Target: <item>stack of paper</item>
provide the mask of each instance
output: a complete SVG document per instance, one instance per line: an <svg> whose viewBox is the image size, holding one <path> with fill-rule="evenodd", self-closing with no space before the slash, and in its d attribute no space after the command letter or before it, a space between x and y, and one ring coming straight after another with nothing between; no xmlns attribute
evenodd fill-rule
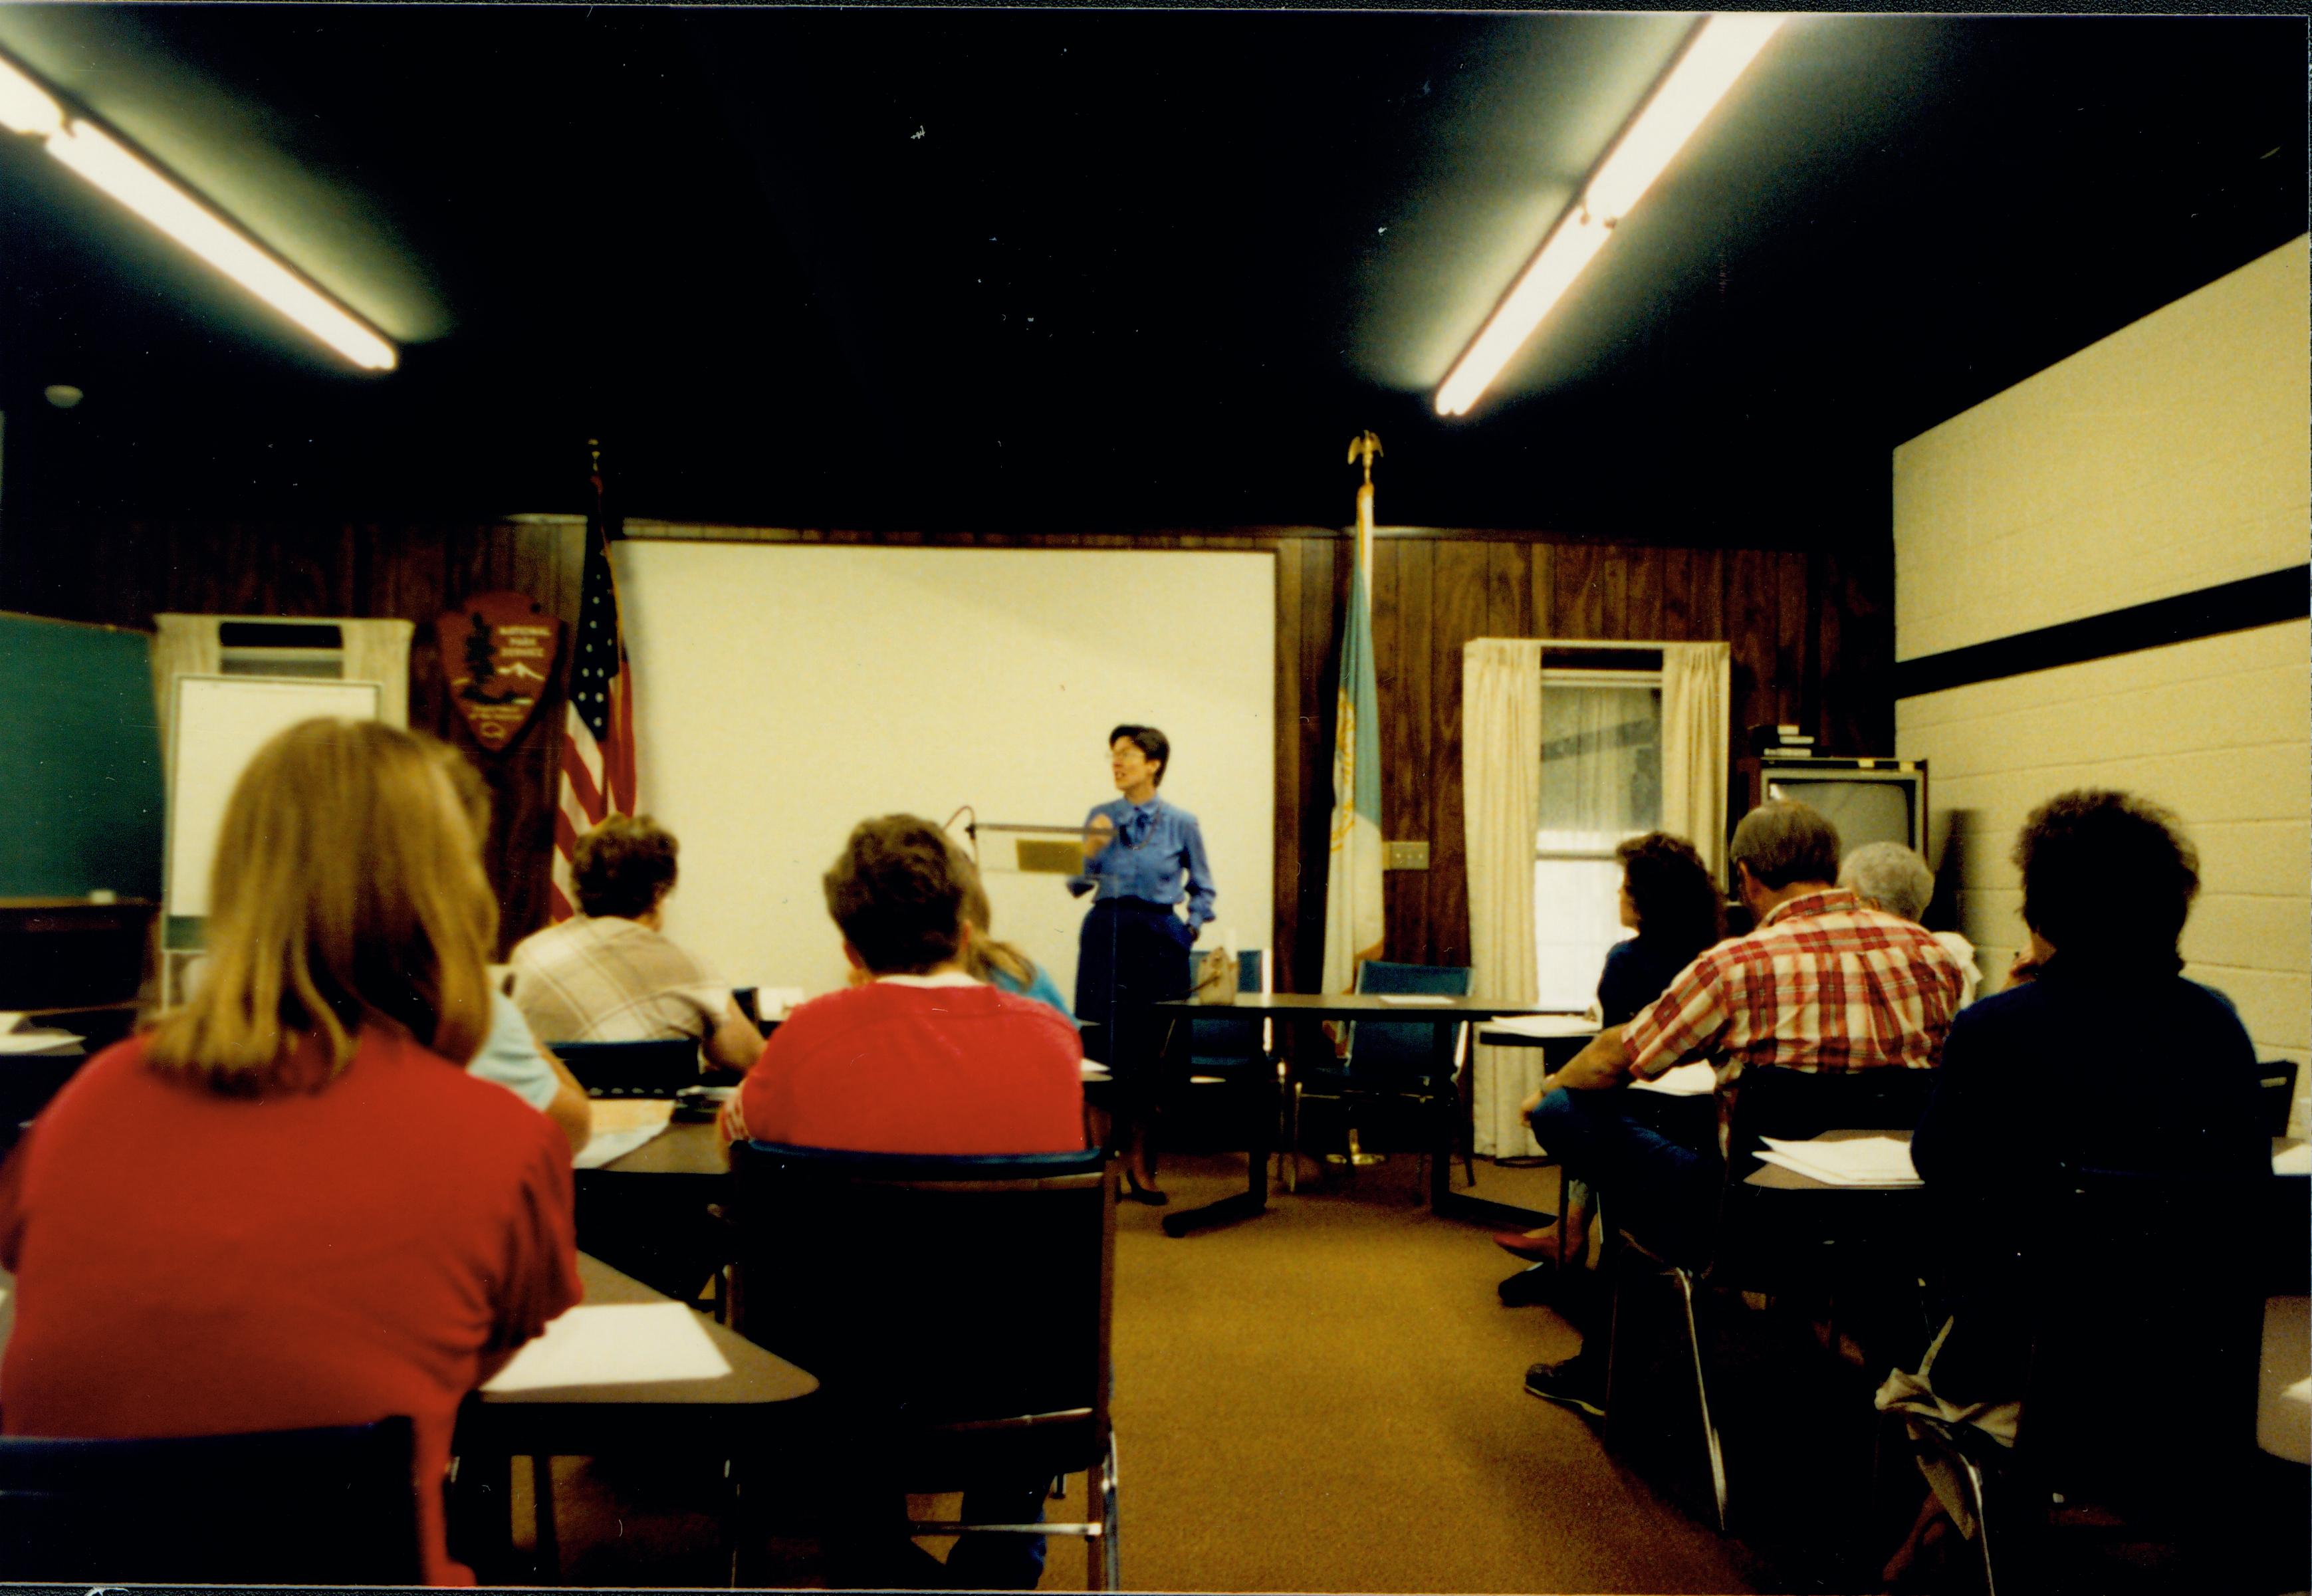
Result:
<svg viewBox="0 0 2312 1596"><path fill-rule="evenodd" d="M21 1057L34 1056L72 1056L84 1052L83 1037L60 1029L36 1025L30 1015L18 1012L0 1012L0 1055Z"/></svg>
<svg viewBox="0 0 2312 1596"><path fill-rule="evenodd" d="M1877 1131L1837 1130L1804 1142L1765 1137L1761 1160L1830 1185L1851 1187L1901 1187L1921 1184L1911 1158L1908 1134Z"/></svg>
<svg viewBox="0 0 2312 1596"><path fill-rule="evenodd" d="M1671 1096L1703 1096L1714 1092L1716 1086L1716 1072L1709 1063L1697 1061L1674 1067L1651 1081L1633 1080L1631 1089L1654 1092Z"/></svg>
<svg viewBox="0 0 2312 1596"><path fill-rule="evenodd" d="M1401 1006L1449 1006L1457 1001L1449 995L1425 994L1378 994L1383 1004Z"/></svg>
<svg viewBox="0 0 2312 1596"><path fill-rule="evenodd" d="M1594 1036L1600 1030L1598 1022L1585 1014L1538 1013L1501 1017L1486 1022L1484 1028L1486 1031L1499 1030L1528 1037L1549 1039Z"/></svg>

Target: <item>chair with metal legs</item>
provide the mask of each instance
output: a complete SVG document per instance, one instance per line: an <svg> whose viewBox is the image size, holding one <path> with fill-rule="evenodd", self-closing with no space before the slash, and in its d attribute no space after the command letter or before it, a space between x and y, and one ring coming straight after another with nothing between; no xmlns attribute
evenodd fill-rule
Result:
<svg viewBox="0 0 2312 1596"><path fill-rule="evenodd" d="M1748 1184L1764 1136L1803 1140L1834 1129L1910 1130L1923 1111L1934 1081L1931 1070L1882 1068L1839 1074L1812 1074L1785 1068L1753 1067L1740 1078L1717 1219L1706 1256L1681 1258L1626 1227L1608 1224L1608 1268L1614 1280L1606 1376L1607 1436L1610 1444L1625 1282L1635 1271L1668 1278L1677 1292L1719 1529L1726 1530L1730 1492L1721 1427L1712 1408L1703 1332L1704 1289L1776 1293L1860 1280L1907 1279L1915 1285L1920 1236L1913 1225L1920 1191L1766 1190ZM1614 1196L1604 1193L1610 1222Z"/></svg>
<svg viewBox="0 0 2312 1596"><path fill-rule="evenodd" d="M1466 1053L1467 1027L1362 1019L1349 1024L1346 1051L1339 1062L1299 1069L1292 1086L1287 1169L1296 1166L1301 1146L1302 1107L1309 1101L1338 1101L1352 1113L1358 1101L1411 1101L1432 1123L1423 1140L1423 1156L1461 1157L1470 1183L1475 1184L1473 1151L1454 1131L1458 1074ZM1357 992L1467 997L1474 973L1468 967L1441 967L1367 960L1358 967ZM1346 1152L1327 1156L1351 1168L1379 1162L1379 1156L1364 1152L1353 1117L1346 1130Z"/></svg>

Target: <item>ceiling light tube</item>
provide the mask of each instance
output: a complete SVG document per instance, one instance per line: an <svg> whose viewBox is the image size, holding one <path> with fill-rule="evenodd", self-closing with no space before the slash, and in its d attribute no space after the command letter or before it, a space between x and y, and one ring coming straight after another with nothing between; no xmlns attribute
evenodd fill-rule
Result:
<svg viewBox="0 0 2312 1596"><path fill-rule="evenodd" d="M1434 399L1441 416L1466 415L1607 241L1612 228L1630 211L1782 24L1783 17L1767 13L1723 13L1703 19L1677 58L1595 170L1579 197L1568 207L1516 284L1452 368Z"/></svg>
<svg viewBox="0 0 2312 1596"><path fill-rule="evenodd" d="M48 137L62 129L64 113L57 103L39 84L0 57L0 126L13 132Z"/></svg>
<svg viewBox="0 0 2312 1596"><path fill-rule="evenodd" d="M40 84L0 57L0 127L41 138L48 153L362 369L390 372L398 364L398 351L390 341L283 263L279 259L92 122L69 116Z"/></svg>

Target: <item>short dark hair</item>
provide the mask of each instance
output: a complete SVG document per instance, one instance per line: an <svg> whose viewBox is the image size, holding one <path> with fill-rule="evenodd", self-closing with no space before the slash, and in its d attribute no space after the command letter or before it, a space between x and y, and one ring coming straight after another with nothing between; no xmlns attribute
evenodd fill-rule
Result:
<svg viewBox="0 0 2312 1596"><path fill-rule="evenodd" d="M855 827L823 882L828 911L867 969L874 974L919 974L955 958L961 945L963 918L973 867L940 827L918 816L896 814L863 820Z"/></svg>
<svg viewBox="0 0 2312 1596"><path fill-rule="evenodd" d="M1796 801L1776 800L1759 805L1743 817L1737 829L1730 850L1730 863L1744 866L1761 886L1776 890L1797 882L1835 883L1842 853L1835 825L1814 808Z"/></svg>
<svg viewBox="0 0 2312 1596"><path fill-rule="evenodd" d="M2023 918L2066 962L2173 971L2182 964L2176 947L2199 886L2199 857L2174 814L2153 802L2120 791L2080 788L2053 797L2028 814L2010 855L2022 875Z"/></svg>
<svg viewBox="0 0 2312 1596"><path fill-rule="evenodd" d="M1111 730L1108 741L1110 748L1119 740L1129 741L1143 752L1143 756L1159 766L1152 779L1152 785L1160 786L1169 769L1169 742L1165 733L1152 726L1124 724Z"/></svg>
<svg viewBox="0 0 2312 1596"><path fill-rule="evenodd" d="M580 909L590 917L609 916L636 918L648 913L674 885L678 875L679 842L647 815L612 815L579 838L572 858L572 875Z"/></svg>
<svg viewBox="0 0 2312 1596"><path fill-rule="evenodd" d="M1635 908L1642 934L1678 952L1681 965L1719 940L1722 930L1724 901L1714 880L1695 847L1685 839L1660 830L1621 841L1614 852L1623 869L1624 883Z"/></svg>

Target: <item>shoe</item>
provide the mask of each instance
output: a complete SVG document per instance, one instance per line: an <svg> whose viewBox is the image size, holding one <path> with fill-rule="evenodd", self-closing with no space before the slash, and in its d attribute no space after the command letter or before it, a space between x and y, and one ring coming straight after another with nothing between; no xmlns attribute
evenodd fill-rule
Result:
<svg viewBox="0 0 2312 1596"><path fill-rule="evenodd" d="M1124 1196L1129 1200L1151 1206L1162 1206L1169 1204L1169 1194L1152 1188L1143 1188L1127 1170L1124 1176L1125 1189Z"/></svg>
<svg viewBox="0 0 2312 1596"><path fill-rule="evenodd" d="M1555 1262L1558 1251L1558 1238L1554 1234L1543 1239L1533 1239L1519 1232L1494 1232L1491 1238L1495 1245L1514 1256L1535 1262Z"/></svg>
<svg viewBox="0 0 2312 1596"><path fill-rule="evenodd" d="M1604 1369L1590 1360L1585 1352L1559 1362L1539 1362L1531 1365L1525 1375L1524 1389L1529 1394L1590 1416L1602 1418L1605 1415Z"/></svg>
<svg viewBox="0 0 2312 1596"><path fill-rule="evenodd" d="M1549 1302L1554 1299L1556 1284L1556 1271L1545 1261L1533 1265L1501 1281L1497 1287L1497 1293L1503 1306L1528 1306Z"/></svg>

